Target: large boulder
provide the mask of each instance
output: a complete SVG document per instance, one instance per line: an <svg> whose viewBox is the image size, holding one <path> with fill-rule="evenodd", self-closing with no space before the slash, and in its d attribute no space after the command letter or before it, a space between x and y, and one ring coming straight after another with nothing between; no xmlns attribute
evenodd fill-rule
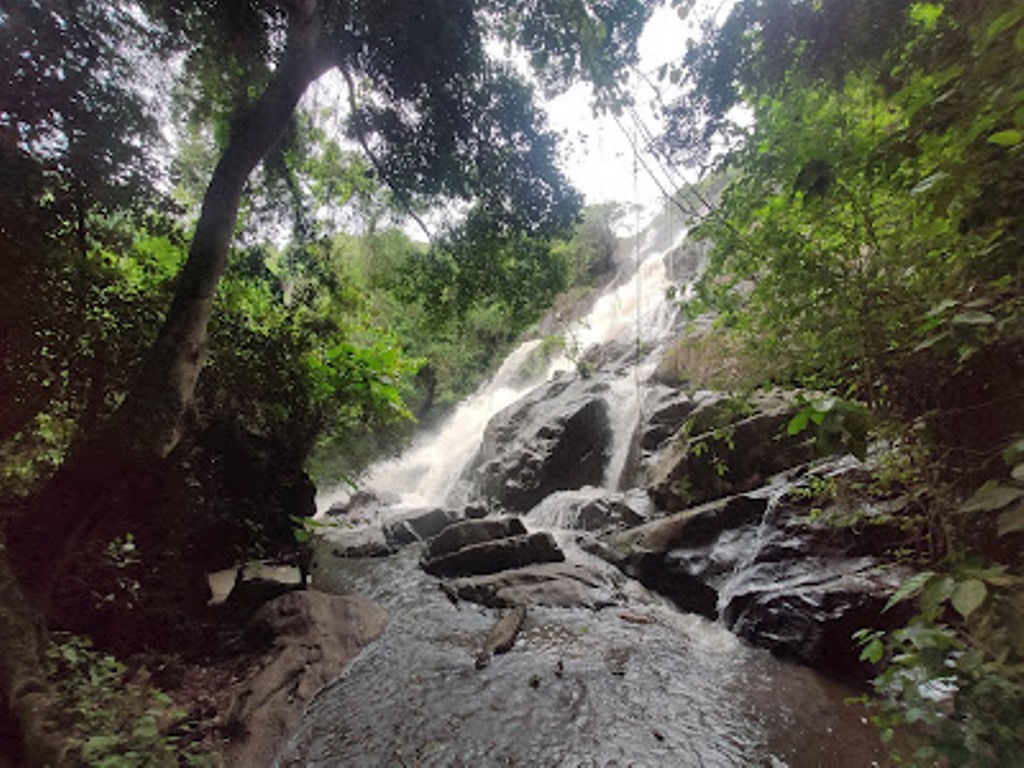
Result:
<svg viewBox="0 0 1024 768"><path fill-rule="evenodd" d="M536 563L561 562L566 558L549 532L539 532L530 534L512 536L468 545L447 554L424 560L422 566L427 573L439 576L459 576L477 574L489 574L508 569L517 568Z"/></svg>
<svg viewBox="0 0 1024 768"><path fill-rule="evenodd" d="M813 440L804 435L787 435L786 427L799 408L794 397L783 394L767 394L748 400L717 396L708 397L695 408L682 426L653 461L649 471L649 491L658 508L667 511L682 509L717 498L761 487L774 474L812 460L815 455Z"/></svg>
<svg viewBox="0 0 1024 768"><path fill-rule="evenodd" d="M267 649L255 670L239 688L227 719L226 731L234 737L228 751L228 764L240 766L270 766L275 764L288 739L296 729L306 705L319 689L336 678L345 666L382 632L388 620L385 611L369 599L358 596L337 596L311 591L293 591L270 601L257 612L246 632L250 642Z"/></svg>
<svg viewBox="0 0 1024 768"><path fill-rule="evenodd" d="M425 560L431 560L448 555L468 546L515 536L525 535L527 531L521 519L514 517L499 518L463 521L449 526L428 541L424 557Z"/></svg>
<svg viewBox="0 0 1024 768"><path fill-rule="evenodd" d="M564 373L494 416L486 428L479 453L471 468L478 496L496 501L510 511L526 512L552 492L601 484L609 457L612 435L606 397L608 385L597 380L576 378Z"/></svg>
<svg viewBox="0 0 1024 768"><path fill-rule="evenodd" d="M647 586L671 598L681 609L718 619L742 637L777 654L843 676L864 678L872 672L859 658L849 635L858 628L895 626L903 617L899 611L879 612L908 572L891 564L885 548L899 545L899 500L877 501L866 499L825 502L823 510L813 515L807 497L776 486L751 493L720 499L605 538L604 545L592 549ZM857 470L850 459L820 466L814 476Z"/></svg>
<svg viewBox="0 0 1024 768"><path fill-rule="evenodd" d="M436 508L435 509L414 511L405 515L400 519L390 521L384 525L384 535L389 544L396 546L403 546L419 541L425 541L435 536L449 526L461 520L461 513L455 510Z"/></svg>

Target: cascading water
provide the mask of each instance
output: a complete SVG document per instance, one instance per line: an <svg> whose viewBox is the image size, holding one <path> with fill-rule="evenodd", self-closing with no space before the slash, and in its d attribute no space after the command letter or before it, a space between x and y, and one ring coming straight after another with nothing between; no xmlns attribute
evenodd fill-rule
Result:
<svg viewBox="0 0 1024 768"><path fill-rule="evenodd" d="M460 405L439 429L420 438L398 458L377 464L368 472L361 486L387 499L397 494L402 500L391 509L398 516L403 510L445 505L455 485L474 456L489 419L561 371L572 371L581 357L594 347L616 344L636 354L611 383L607 399L615 439L603 484L613 488L620 476L630 449L630 440L639 414L641 387L654 370L657 353L669 336L676 316L676 305L667 298L673 283L669 278L666 255L685 240L685 230L668 225L668 233L653 229L645 233L633 253L635 268L628 277L615 281L595 302L586 316L565 328L566 351L539 368L528 364L542 343L535 339L523 343L510 354L487 383ZM320 495L317 506L322 512L348 493L343 487Z"/></svg>
<svg viewBox="0 0 1024 768"><path fill-rule="evenodd" d="M721 626L694 615L686 615L607 564L579 549L574 531L553 531L571 563L591 569L610 587L605 609L533 607L513 651L476 670L473 657L496 614L472 602L453 605L418 565L419 549L410 546L389 557L329 559L316 573L315 584L326 591L359 592L380 601L393 617L383 636L363 652L341 678L320 692L310 705L280 765L554 766L558 765L731 766L871 766L886 762L872 729L842 700L850 692L807 669L780 662L767 652L747 646ZM438 431L421 439L400 458L374 467L364 485L379 495L401 498L383 517L408 515L412 510L444 505L476 454L486 425L498 413L561 371L575 371L580 354L600 347L600 375L613 437L604 474L605 489L615 489L630 454L645 387L661 347L671 335L675 314L667 289L687 276L669 276L665 256L684 236L663 228L634 243L635 269L596 300L587 316L566 330L569 352L531 374L537 340L518 347L481 391L466 401ZM524 518L529 528L583 527L586 504L607 495L606 490L587 488L563 493L579 503L564 504L552 494ZM642 518L643 503L622 503ZM321 510L333 500L330 493L320 500Z"/></svg>

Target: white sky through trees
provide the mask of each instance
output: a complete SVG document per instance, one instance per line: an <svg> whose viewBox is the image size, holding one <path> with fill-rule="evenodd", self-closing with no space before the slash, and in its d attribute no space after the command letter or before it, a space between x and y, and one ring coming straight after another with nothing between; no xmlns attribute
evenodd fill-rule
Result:
<svg viewBox="0 0 1024 768"><path fill-rule="evenodd" d="M563 146L564 170L577 188L585 195L587 205L608 202L636 203L648 208L662 195L644 165L657 175L665 189L673 191L682 184L683 169L669 169L646 151L641 162L636 162L632 145L634 138L642 153L647 144L633 116L627 112L618 121L610 115L595 117L590 107L589 86L580 82L567 92L547 102L546 106L552 126L564 135ZM661 130L660 106L671 101L675 90L668 80L658 81L657 70L663 64L679 63L689 41L699 32L699 22L710 19L721 22L734 4L734 0L703 0L698 2L685 21L667 4L655 9L639 41L640 63L631 77L636 116L652 134L657 135Z"/></svg>

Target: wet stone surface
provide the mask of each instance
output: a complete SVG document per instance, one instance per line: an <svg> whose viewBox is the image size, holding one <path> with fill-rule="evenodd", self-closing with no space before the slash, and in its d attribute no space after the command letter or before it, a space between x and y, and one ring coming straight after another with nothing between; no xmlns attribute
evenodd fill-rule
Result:
<svg viewBox="0 0 1024 768"><path fill-rule="evenodd" d="M367 649L337 681L324 689L310 705L280 764L286 766L483 766L625 765L648 766L865 766L884 759L875 733L843 699L850 692L807 669L777 661L766 651L750 648L722 627L695 616L683 615L637 588L620 593L620 604L599 610L531 607L513 648L480 671L473 660L499 613L473 604L448 602L435 580L419 570L414 547L388 559L340 560L320 572L320 588L366 593L383 604L393 617L382 637Z"/></svg>

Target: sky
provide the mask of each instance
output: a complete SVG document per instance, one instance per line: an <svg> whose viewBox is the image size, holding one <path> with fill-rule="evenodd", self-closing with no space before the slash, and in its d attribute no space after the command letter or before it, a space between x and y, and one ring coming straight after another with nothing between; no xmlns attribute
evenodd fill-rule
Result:
<svg viewBox="0 0 1024 768"><path fill-rule="evenodd" d="M563 134L563 168L576 187L585 195L587 204L616 201L634 203L647 207L660 197L658 186L634 157L630 134L639 131L628 117L619 125L612 116L596 118L591 114L589 87L579 83L569 91L545 103L552 127ZM693 19L722 14L732 2L701 2L688 21L683 21L670 6L656 8L639 41L640 64L632 79L637 111L647 128L657 135L661 121L650 105L657 95L652 86L655 82L661 89L661 98L671 100L671 87L667 82L657 83L656 71L662 64L678 62L684 52L687 40L694 36L696 28ZM660 176L661 183L668 189L677 188L682 181L682 169L673 169L674 177ZM647 165L655 171L658 164L646 157Z"/></svg>
<svg viewBox="0 0 1024 768"><path fill-rule="evenodd" d="M649 212L660 206L661 191L644 166L659 173L660 185L668 190L678 189L684 181L684 168L668 169L647 153L641 162L636 162L630 136L639 130L628 116L620 124L612 116L594 117L590 106L591 98L589 85L580 83L559 96L543 103L552 128L562 134L562 167L576 188L582 192L588 205L606 202L634 203ZM700 21L711 18L722 21L736 0L698 0L685 22L668 3L656 7L639 41L640 62L632 76L636 113L653 136L660 132L661 121L654 107L659 96L664 104L672 100L672 88L667 80L659 83L655 74L662 64L678 62L684 53L688 40L696 35ZM335 130L340 134L347 109L344 84L339 75L327 75L313 88L307 106L329 106ZM405 222L403 229L413 238L422 240L424 233L414 222ZM436 216L427 216L429 229L436 229L451 211L438 211ZM686 181L696 181L695 174L686 174Z"/></svg>

